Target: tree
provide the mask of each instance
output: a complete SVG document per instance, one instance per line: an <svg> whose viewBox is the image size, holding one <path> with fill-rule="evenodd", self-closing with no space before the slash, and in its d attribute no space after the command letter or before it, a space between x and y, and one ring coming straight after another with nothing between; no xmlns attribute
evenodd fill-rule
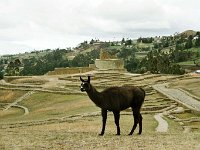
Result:
<svg viewBox="0 0 200 150"><path fill-rule="evenodd" d="M139 60L134 56L136 55L132 55L130 59L125 61L125 69L126 67L127 71L132 72L136 72L137 69L139 64Z"/></svg>
<svg viewBox="0 0 200 150"><path fill-rule="evenodd" d="M125 39L123 37L121 43L122 44L126 43L125 42Z"/></svg>
<svg viewBox="0 0 200 150"><path fill-rule="evenodd" d="M2 64L0 62L0 80L3 79L4 75L4 68Z"/></svg>
<svg viewBox="0 0 200 150"><path fill-rule="evenodd" d="M72 61L71 62L71 66L74 67L85 67L90 66L88 65L94 63L94 60L98 58L99 58L99 54L100 52L96 50L92 50L92 51L85 54L80 54L76 55Z"/></svg>
<svg viewBox="0 0 200 150"><path fill-rule="evenodd" d="M136 54L134 53L138 50L135 48L131 48L131 49L123 47L119 53L118 52L118 57L121 58L125 59L123 60L128 59L129 56L134 55Z"/></svg>
<svg viewBox="0 0 200 150"><path fill-rule="evenodd" d="M194 62L194 64L198 67L200 67L200 60L199 59L195 59Z"/></svg>
<svg viewBox="0 0 200 150"><path fill-rule="evenodd" d="M200 34L195 41L195 46L198 47L200 46Z"/></svg>
<svg viewBox="0 0 200 150"><path fill-rule="evenodd" d="M24 59L22 60L23 66L23 68L21 72L19 73L22 75L37 75L37 69L35 68L37 61L38 60L34 57L30 57L32 58ZM42 68L42 63L41 66Z"/></svg>
<svg viewBox="0 0 200 150"><path fill-rule="evenodd" d="M185 49L193 48L192 47L193 43L192 42L193 37L190 35L187 40L187 41L185 45Z"/></svg>
<svg viewBox="0 0 200 150"><path fill-rule="evenodd" d="M57 49L50 52L45 55L38 58L34 57L32 57L28 59L24 59L23 62L23 70L21 71L21 75L42 75L48 72L48 71L52 71L56 68L61 67L67 67L69 66L69 62L65 55L66 55L66 50L64 49Z"/></svg>
<svg viewBox="0 0 200 150"><path fill-rule="evenodd" d="M4 75L3 70L0 70L0 80L4 78Z"/></svg>
<svg viewBox="0 0 200 150"><path fill-rule="evenodd" d="M125 45L131 45L132 44L132 40L130 39L128 40L126 40Z"/></svg>
<svg viewBox="0 0 200 150"><path fill-rule="evenodd" d="M181 65L176 64L172 64L170 67L170 71L169 69L170 72L168 73L173 74L183 74L186 72L179 66Z"/></svg>
<svg viewBox="0 0 200 150"><path fill-rule="evenodd" d="M19 59L15 59L17 60L14 60L14 62L12 61L8 64L6 70L5 71L6 75L11 76L16 76L20 74L20 69L19 69L21 65L21 63Z"/></svg>
<svg viewBox="0 0 200 150"><path fill-rule="evenodd" d="M141 61L139 67L137 68L143 68L138 70L143 71L150 71L152 73L156 73L173 74L183 74L184 72L184 71L180 66L176 64L172 64L170 61L171 56L168 54L157 51L150 51L145 58Z"/></svg>
<svg viewBox="0 0 200 150"><path fill-rule="evenodd" d="M92 40L90 42L91 45L95 42L92 38Z"/></svg>
<svg viewBox="0 0 200 150"><path fill-rule="evenodd" d="M158 62L157 67L160 73L167 73L165 74L169 73L170 64L170 60L168 55L164 53L161 53L158 57Z"/></svg>

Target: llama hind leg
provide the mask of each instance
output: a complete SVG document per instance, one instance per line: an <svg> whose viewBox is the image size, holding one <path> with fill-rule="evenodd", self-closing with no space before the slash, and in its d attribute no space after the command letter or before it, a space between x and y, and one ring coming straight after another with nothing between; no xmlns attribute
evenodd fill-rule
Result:
<svg viewBox="0 0 200 150"><path fill-rule="evenodd" d="M117 127L117 135L120 135L120 126L119 126L120 112L118 111L113 111L115 122L115 123Z"/></svg>
<svg viewBox="0 0 200 150"><path fill-rule="evenodd" d="M102 109L101 111L102 117L102 130L100 134L98 135L104 135L106 123L107 117L107 110Z"/></svg>
<svg viewBox="0 0 200 150"><path fill-rule="evenodd" d="M137 125L139 122L139 113L140 115L139 110L135 109L137 110L133 110L134 123L132 129L129 134L130 135L132 135L137 126Z"/></svg>
<svg viewBox="0 0 200 150"><path fill-rule="evenodd" d="M140 113L139 122L139 134L138 132L139 136L142 132L142 119L143 119L141 114Z"/></svg>

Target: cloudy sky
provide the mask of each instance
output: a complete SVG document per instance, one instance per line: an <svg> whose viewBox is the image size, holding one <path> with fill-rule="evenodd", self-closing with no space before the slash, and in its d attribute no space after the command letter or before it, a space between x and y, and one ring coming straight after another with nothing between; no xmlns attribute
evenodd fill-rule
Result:
<svg viewBox="0 0 200 150"><path fill-rule="evenodd" d="M26 51L38 50L50 48L51 49L59 48L74 47L85 40L90 40L96 38L104 41L107 40L115 40L124 38L134 38L161 35L171 35L177 32L181 32L188 29L200 30L200 0L0 0L0 55L7 54L22 53Z"/></svg>

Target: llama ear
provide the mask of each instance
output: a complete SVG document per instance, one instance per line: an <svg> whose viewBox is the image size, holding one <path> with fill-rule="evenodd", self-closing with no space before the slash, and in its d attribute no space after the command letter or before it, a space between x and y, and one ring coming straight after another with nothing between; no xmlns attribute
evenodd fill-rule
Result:
<svg viewBox="0 0 200 150"><path fill-rule="evenodd" d="M90 76L88 76L88 81L86 82L90 83Z"/></svg>
<svg viewBox="0 0 200 150"><path fill-rule="evenodd" d="M83 82L85 82L82 78L80 75L80 80Z"/></svg>

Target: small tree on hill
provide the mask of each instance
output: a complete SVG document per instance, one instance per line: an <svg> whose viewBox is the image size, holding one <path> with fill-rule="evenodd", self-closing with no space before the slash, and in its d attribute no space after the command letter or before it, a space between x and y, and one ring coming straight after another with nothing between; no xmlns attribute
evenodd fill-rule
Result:
<svg viewBox="0 0 200 150"><path fill-rule="evenodd" d="M200 46L200 34L195 41L195 46L198 47Z"/></svg>

